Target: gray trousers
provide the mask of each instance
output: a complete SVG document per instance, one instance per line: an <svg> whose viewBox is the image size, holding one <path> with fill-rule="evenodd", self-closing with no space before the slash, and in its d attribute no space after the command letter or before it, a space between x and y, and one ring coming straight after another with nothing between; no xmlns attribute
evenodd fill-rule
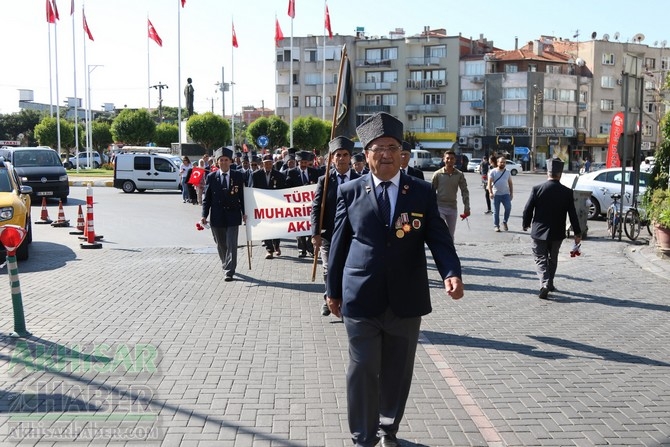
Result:
<svg viewBox="0 0 670 447"><path fill-rule="evenodd" d="M406 402L410 391L415 355L422 317L399 318L389 308L378 317L370 318L344 317L344 324L348 335L350 359L347 374L347 389L348 419L353 441L358 446L373 446L378 442L379 436L390 434L395 435L404 414Z"/></svg>
<svg viewBox="0 0 670 447"><path fill-rule="evenodd" d="M218 254L222 263L222 266L225 276L232 277L236 271L237 259L237 250L239 226L225 227L216 227L212 226L211 229L213 237L217 247Z"/></svg>
<svg viewBox="0 0 670 447"><path fill-rule="evenodd" d="M562 240L545 241L545 240L532 239L532 250L536 266L537 274L541 284L541 287L546 287L548 288L554 285L554 277L557 269L559 252Z"/></svg>

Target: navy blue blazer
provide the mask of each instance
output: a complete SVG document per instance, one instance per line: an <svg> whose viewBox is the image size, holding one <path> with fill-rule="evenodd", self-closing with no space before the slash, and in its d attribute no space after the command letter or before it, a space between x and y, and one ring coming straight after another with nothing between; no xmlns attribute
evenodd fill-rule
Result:
<svg viewBox="0 0 670 447"><path fill-rule="evenodd" d="M321 235L325 240L331 241L333 231L336 211L337 190L340 184L340 180L335 169L331 169L325 199L325 205L323 205L324 199L323 191L325 182L325 175L319 177L317 188L312 205L311 221L312 235ZM348 182L356 179L361 176L352 169L350 169ZM322 206L324 206L323 227L319 227L320 215Z"/></svg>
<svg viewBox="0 0 670 447"><path fill-rule="evenodd" d="M529 198L523 210L523 228L531 227L531 235L533 239L549 241L561 240L566 237L566 214L569 218L572 228L575 235L581 235L581 230L575 209L572 190L556 180L549 180L533 187Z"/></svg>
<svg viewBox="0 0 670 447"><path fill-rule="evenodd" d="M270 170L270 178L268 183L266 175L265 169L261 169L256 171L251 174L250 182L250 186L254 188L263 189L281 189L285 188L286 180L284 174L274 169Z"/></svg>
<svg viewBox="0 0 670 447"><path fill-rule="evenodd" d="M327 293L329 297L342 300L342 314L349 317L372 317L380 315L389 307L399 317L418 317L432 312L424 243L428 245L442 279L453 276L461 277L461 265L448 229L438 212L436 196L429 183L401 173L397 201L391 227L385 224L379 210L372 175L368 174L338 187L337 206L333 238L330 246L327 282Z"/></svg>
<svg viewBox="0 0 670 447"><path fill-rule="evenodd" d="M286 176L286 187L288 188L300 186L303 186L303 180L301 174L302 171L297 167L289 169L285 172ZM319 178L319 174L317 169L312 167L307 167L308 180L308 184L316 184Z"/></svg>
<svg viewBox="0 0 670 447"><path fill-rule="evenodd" d="M239 171L235 171L229 170L228 188L224 188L221 182L221 171L217 170L207 175L203 194L202 211L201 216L207 218L209 214L209 221L212 227L225 227L238 226L242 224L242 215L245 214L244 207L244 188L245 184L243 176Z"/></svg>

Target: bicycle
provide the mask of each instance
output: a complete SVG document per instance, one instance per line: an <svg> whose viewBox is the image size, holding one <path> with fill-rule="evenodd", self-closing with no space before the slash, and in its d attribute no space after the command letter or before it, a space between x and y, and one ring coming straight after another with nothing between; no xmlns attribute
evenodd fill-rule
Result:
<svg viewBox="0 0 670 447"><path fill-rule="evenodd" d="M626 213L624 219L624 230L627 237L632 241L636 240L640 233L643 226L645 226L650 237L652 233L650 225L650 220L647 216L645 209L638 209L635 205L629 208Z"/></svg>
<svg viewBox="0 0 670 447"><path fill-rule="evenodd" d="M606 214L607 230L608 236L609 234L613 240L618 232L620 241L621 237L621 215L619 209L619 205L618 201L622 196L619 194L612 194L611 197L613 200L613 202L608 209Z"/></svg>

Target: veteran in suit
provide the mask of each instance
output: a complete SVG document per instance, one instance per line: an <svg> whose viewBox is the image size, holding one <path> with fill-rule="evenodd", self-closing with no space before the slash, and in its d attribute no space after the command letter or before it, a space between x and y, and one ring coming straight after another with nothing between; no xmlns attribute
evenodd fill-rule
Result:
<svg viewBox="0 0 670 447"><path fill-rule="evenodd" d="M422 316L432 312L424 243L429 246L448 295L455 299L463 297L460 262L447 226L439 216L435 194L428 183L400 172L400 156L404 125L387 113L377 113L357 127L357 133L365 151L370 173L340 186L338 191L335 221L328 262L327 301L332 314L342 317L348 335L349 363L347 374L348 421L354 444L361 446L374 446L380 439L383 447L399 446L396 435L403 415L411 384L414 360Z"/></svg>
<svg viewBox="0 0 670 447"><path fill-rule="evenodd" d="M203 225L208 223L208 216L211 223L211 230L223 268L225 281L232 281L235 273L237 262L237 251L239 227L246 218L244 206L244 179L242 173L231 169L233 151L227 148L220 148L215 153L215 159L219 169L207 175L203 195L201 221Z"/></svg>
<svg viewBox="0 0 670 447"><path fill-rule="evenodd" d="M529 198L523 210L523 230L527 231L531 227L532 250L540 283L539 299L547 299L549 292L555 291L554 279L557 268L559 251L563 240L566 236L566 216L568 217L575 235L575 243L579 244L581 240L581 231L573 199L573 191L560 183L564 165L563 161L557 158L552 158L548 164L548 181L533 187Z"/></svg>
<svg viewBox="0 0 670 447"><path fill-rule="evenodd" d="M341 136L335 138L329 142L329 154L333 168L330 170L326 189L326 176L324 175L319 178L315 195L313 200L311 217L312 241L315 251L319 251L322 262L324 281L326 280L328 268L328 255L334 224L338 186L361 177L350 167L351 158L354 142L346 137ZM321 314L326 317L331 313L325 300L327 296L324 292L324 302L321 308Z"/></svg>
<svg viewBox="0 0 670 447"><path fill-rule="evenodd" d="M310 165L314 162L315 154L305 150L296 152L296 156L297 166L286 170L286 188L291 188L305 185L316 184L319 178L318 170ZM309 253L312 257L314 254L314 249L309 236L299 236L297 239L297 245L299 252L299 257L304 258Z"/></svg>
<svg viewBox="0 0 670 447"><path fill-rule="evenodd" d="M425 176L423 172L419 169L408 165L411 158L411 152L412 148L411 144L406 141L402 141L401 152L401 172L415 177L425 181Z"/></svg>
<svg viewBox="0 0 670 447"><path fill-rule="evenodd" d="M250 186L254 188L263 189L284 189L286 180L284 174L273 168L273 156L270 154L265 154L262 158L262 162L263 168L252 173L250 180ZM271 240L264 240L262 243L266 250L266 254L265 259L273 259L274 255L281 256L280 243L280 239L273 239Z"/></svg>

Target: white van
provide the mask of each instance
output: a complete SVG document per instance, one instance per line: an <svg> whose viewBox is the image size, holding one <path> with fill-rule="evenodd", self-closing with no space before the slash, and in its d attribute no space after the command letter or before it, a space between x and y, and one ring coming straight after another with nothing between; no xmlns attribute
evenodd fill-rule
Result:
<svg viewBox="0 0 670 447"><path fill-rule="evenodd" d="M155 189L180 190L180 180L179 169L174 162L170 155L149 153L121 153L116 156L114 167L113 187L121 189L126 193L131 193L135 190L142 192L149 189Z"/></svg>
<svg viewBox="0 0 670 447"><path fill-rule="evenodd" d="M426 169L430 167L432 163L432 156L430 152L425 150L417 149L412 149L409 164L409 166L419 169Z"/></svg>

